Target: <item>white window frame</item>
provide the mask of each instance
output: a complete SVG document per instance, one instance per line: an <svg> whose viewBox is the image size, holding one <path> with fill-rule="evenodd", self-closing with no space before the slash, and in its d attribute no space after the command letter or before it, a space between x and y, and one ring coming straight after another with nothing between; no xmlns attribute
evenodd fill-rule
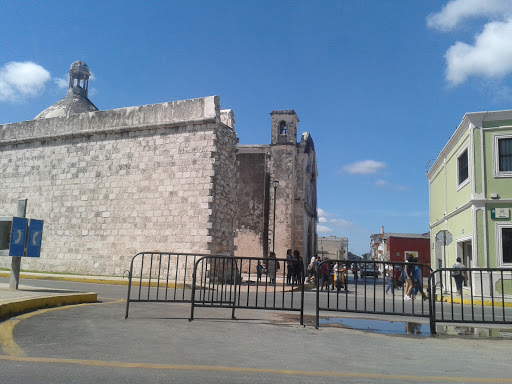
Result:
<svg viewBox="0 0 512 384"><path fill-rule="evenodd" d="M469 184L470 180L471 172L471 163L470 159L469 146L467 145L457 154L456 159L456 179L457 191L458 191L464 187ZM463 152L467 152L468 164L468 177L461 183L459 183L459 161L460 157L465 153Z"/></svg>
<svg viewBox="0 0 512 384"><path fill-rule="evenodd" d="M497 222L496 227L496 248L498 260L497 261L497 266L500 267L512 267L512 263L504 263L503 260L503 254L502 233L502 229L507 228L511 228L512 230L512 223L504 224L498 224Z"/></svg>
<svg viewBox="0 0 512 384"><path fill-rule="evenodd" d="M494 177L497 178L508 178L512 177L512 171L499 171L499 148L498 143L500 139L512 139L512 134L505 134L503 135L494 135L493 153L494 163Z"/></svg>

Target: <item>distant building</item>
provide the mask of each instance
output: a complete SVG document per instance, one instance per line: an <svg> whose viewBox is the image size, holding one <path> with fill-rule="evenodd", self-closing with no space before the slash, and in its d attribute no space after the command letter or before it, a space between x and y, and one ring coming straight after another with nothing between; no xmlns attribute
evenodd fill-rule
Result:
<svg viewBox="0 0 512 384"><path fill-rule="evenodd" d="M348 259L348 238L344 237L329 236L327 237L318 237L318 241L317 246L318 250L318 254L320 257L329 259L346 260Z"/></svg>
<svg viewBox="0 0 512 384"><path fill-rule="evenodd" d="M427 174L429 182L430 238L432 253L432 265L436 268L452 266L459 256L466 267L512 267L512 110L466 113L462 121L440 153ZM497 275L492 280L487 274L488 280L484 287L484 294L497 293L502 282ZM512 294L512 286L509 279L503 285L505 291ZM474 292L481 291L480 286L473 286Z"/></svg>
<svg viewBox="0 0 512 384"><path fill-rule="evenodd" d="M430 244L429 233L420 234L404 233L388 233L384 232L382 227L382 232L378 234L372 234L370 237L370 260L404 262L410 254L418 258L418 262L423 264L430 265Z"/></svg>
<svg viewBox="0 0 512 384"><path fill-rule="evenodd" d="M275 251L277 257L285 257L287 249L298 250L306 262L316 253L317 198L316 183L318 175L316 156L313 139L309 133L303 133L297 143L297 127L299 120L294 110L271 111L271 143L263 145L238 145L237 159L238 163L236 204L237 216L235 235L235 256L267 257L270 251Z"/></svg>

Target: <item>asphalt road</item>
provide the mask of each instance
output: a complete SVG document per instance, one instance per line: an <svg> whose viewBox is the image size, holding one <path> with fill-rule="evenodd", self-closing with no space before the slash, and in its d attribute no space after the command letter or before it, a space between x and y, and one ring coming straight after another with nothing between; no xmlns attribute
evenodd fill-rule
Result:
<svg viewBox="0 0 512 384"><path fill-rule="evenodd" d="M0 323L4 329L12 328L12 336L2 336L3 353L0 357L0 383L171 383L342 383L507 382L512 383L512 368L510 364L511 340L446 337L428 337L387 335L338 327L322 327L318 330L313 327L311 314L306 315L306 328L298 325L298 314L237 309L237 320L230 320L231 311L224 309L196 309L196 320L189 322L190 304L132 303L129 319L124 320L126 287L107 285L50 281L24 280L22 284L98 292L101 303L55 308L33 312ZM306 305L315 302L315 292L306 292Z"/></svg>

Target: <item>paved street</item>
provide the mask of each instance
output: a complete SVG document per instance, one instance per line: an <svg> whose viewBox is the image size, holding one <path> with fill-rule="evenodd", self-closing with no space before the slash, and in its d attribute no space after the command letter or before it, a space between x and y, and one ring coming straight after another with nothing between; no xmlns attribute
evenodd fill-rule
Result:
<svg viewBox="0 0 512 384"><path fill-rule="evenodd" d="M100 303L61 307L28 313L1 323L3 353L0 357L0 365L4 382L33 383L36 377L39 383L89 383L94 382L125 383L129 382L174 383L238 383L242 382L309 383L347 382L352 383L397 382L512 382L512 370L509 363L512 346L510 340L386 335L339 327L322 326L319 330L314 329L312 313L306 312L306 328L298 325L298 314L248 310L237 310L237 321L230 320L231 311L224 309L196 309L196 320L189 322L190 306L186 304L132 303L129 320L124 319L126 287L109 285L35 280L25 280L23 284L98 293ZM306 292L306 303L314 302L314 292ZM10 328L12 332L11 339L5 332Z"/></svg>

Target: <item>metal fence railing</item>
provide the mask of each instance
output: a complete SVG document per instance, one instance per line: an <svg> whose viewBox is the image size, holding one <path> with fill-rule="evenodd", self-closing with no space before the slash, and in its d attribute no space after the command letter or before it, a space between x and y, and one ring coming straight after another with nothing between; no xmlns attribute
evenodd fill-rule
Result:
<svg viewBox="0 0 512 384"><path fill-rule="evenodd" d="M194 308L199 307L210 307L231 308L233 319L236 308L280 310L300 312L300 323L303 324L304 302L304 289L303 266L301 261L282 259L235 257L218 255L160 252L140 252L133 257L130 265L125 318L129 315L130 304L136 302L191 303L190 321L194 319Z"/></svg>
<svg viewBox="0 0 512 384"><path fill-rule="evenodd" d="M304 290L303 265L301 261L283 259L218 256L203 256L195 262L192 290L190 320L194 320L194 311L196 307L209 307L232 308L232 318L235 318L235 309L239 308L250 309L262 309L292 311L300 311L300 323L303 324L304 301Z"/></svg>
<svg viewBox="0 0 512 384"><path fill-rule="evenodd" d="M315 281L316 328L319 327L320 312L348 312L423 317L429 317L431 334L436 334L436 323L449 323L512 324L512 268L444 268L432 272L428 265L415 263L371 261L349 261L327 260L316 265L316 270L307 278ZM234 319L236 309L261 309L300 312L300 324L304 324L305 289L303 260L264 258L234 257L229 256L164 252L140 252L132 258L130 266L125 319L128 318L130 304L136 302L178 302L191 304L190 321L194 319L195 308L230 308Z"/></svg>
<svg viewBox="0 0 512 384"><path fill-rule="evenodd" d="M451 323L512 324L512 268L443 268L435 271L430 275L429 282L431 289L431 313L430 317L431 333L435 333L436 322Z"/></svg>
<svg viewBox="0 0 512 384"><path fill-rule="evenodd" d="M193 278L193 272L195 261L204 255L200 254L159 252L142 252L135 255L131 261L128 277L128 287L125 318L128 318L130 302L182 302L187 303L191 301Z"/></svg>
<svg viewBox="0 0 512 384"><path fill-rule="evenodd" d="M371 261L353 262L330 260L324 260L316 267L316 326L319 327L319 321L320 311L365 313L408 316L429 317L429 306L428 297L423 286L428 283L428 276L431 268L427 265L415 263ZM410 275L408 282L407 271ZM343 289L337 288L343 285Z"/></svg>

